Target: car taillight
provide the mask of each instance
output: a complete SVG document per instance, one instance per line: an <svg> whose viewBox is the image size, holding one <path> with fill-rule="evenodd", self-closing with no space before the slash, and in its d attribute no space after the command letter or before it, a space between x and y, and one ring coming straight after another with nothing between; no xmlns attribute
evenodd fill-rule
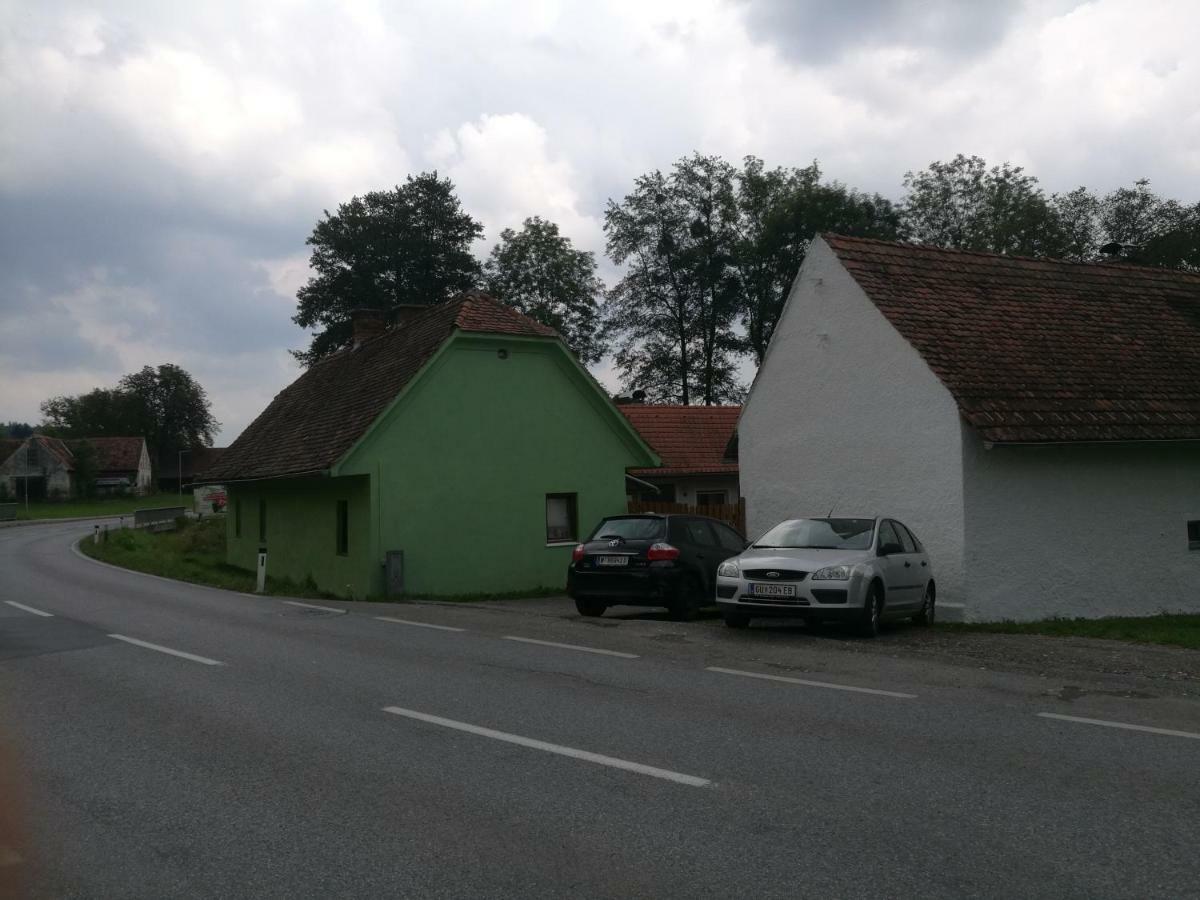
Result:
<svg viewBox="0 0 1200 900"><path fill-rule="evenodd" d="M670 560L676 560L680 555L680 550L667 543L659 542L651 545L647 552L647 557L649 561Z"/></svg>
<svg viewBox="0 0 1200 900"><path fill-rule="evenodd" d="M577 562L583 559L584 555L584 544L579 544L573 549L572 558L573 562Z"/></svg>

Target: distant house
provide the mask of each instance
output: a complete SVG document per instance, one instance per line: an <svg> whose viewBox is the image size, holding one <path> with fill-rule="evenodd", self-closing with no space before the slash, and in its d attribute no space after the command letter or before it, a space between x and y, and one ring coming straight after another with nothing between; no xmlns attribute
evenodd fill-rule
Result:
<svg viewBox="0 0 1200 900"><path fill-rule="evenodd" d="M1006 257L833 236L815 239L798 274L739 423L742 480L752 532L788 517L830 513L897 516L928 546L937 575L940 600L960 604L969 619L1146 614L1164 610L1200 610L1200 274L1156 269Z"/></svg>
<svg viewBox="0 0 1200 900"><path fill-rule="evenodd" d="M662 458L662 467L630 469L627 487L631 499L679 503L695 506L736 504L740 497L737 459L731 457L734 434L741 411L741 406L706 406L654 405L633 402L617 405L642 437Z"/></svg>
<svg viewBox="0 0 1200 900"><path fill-rule="evenodd" d="M253 569L259 547L266 547L269 574L311 581L334 594L357 597L398 593L452 595L563 586L573 546L602 516L625 511L625 470L657 464L658 459L554 332L477 291L414 313L392 329L368 310L354 315L354 345L314 365L283 391L198 480L224 484L228 490L227 559L234 565Z"/></svg>
<svg viewBox="0 0 1200 900"><path fill-rule="evenodd" d="M172 492L179 491L181 479L184 489L189 488L195 480L196 473L205 471L216 465L226 448L210 447L199 447L191 449L164 452L160 456L156 479L159 490Z"/></svg>
<svg viewBox="0 0 1200 900"><path fill-rule="evenodd" d="M7 440L0 442L0 483L9 497L40 499L72 496L77 492L80 446L88 443L94 450L94 490L98 493L145 493L151 485L150 459L144 438L111 436L67 440L36 434L24 440Z"/></svg>

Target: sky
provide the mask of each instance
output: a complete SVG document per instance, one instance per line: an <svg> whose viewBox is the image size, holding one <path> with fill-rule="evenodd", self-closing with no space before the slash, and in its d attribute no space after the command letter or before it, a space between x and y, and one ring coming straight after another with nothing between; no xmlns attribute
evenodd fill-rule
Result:
<svg viewBox="0 0 1200 900"><path fill-rule="evenodd" d="M580 247L595 251L609 282L619 275L603 257L603 208L625 195L636 177L695 151L798 167L817 159L828 177L900 200L903 174L960 152L1024 166L1051 192L1086 185L1102 193L1145 176L1159 193L1192 203L1200 199L1200 4L1187 0L1042 0L1038 2L919 0L664 0L551 2L395 2L283 0L113 3L0 0L0 420L39 421L42 399L109 385L146 364L178 363L206 387L226 445L300 372L287 350L307 346L307 335L292 322L296 291L308 278L305 240L323 212L359 193L392 187L410 173L434 169L454 180L464 206L487 230L476 251L484 257L502 230L536 214L552 220ZM615 389L611 367L601 363L596 376Z"/></svg>

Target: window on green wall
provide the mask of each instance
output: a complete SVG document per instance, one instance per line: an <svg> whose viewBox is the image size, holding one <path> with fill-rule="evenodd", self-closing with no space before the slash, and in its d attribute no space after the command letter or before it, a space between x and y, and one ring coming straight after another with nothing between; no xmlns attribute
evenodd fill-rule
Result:
<svg viewBox="0 0 1200 900"><path fill-rule="evenodd" d="M266 502L265 498L260 498L259 505L259 543L266 543L267 527L266 519L267 511Z"/></svg>
<svg viewBox="0 0 1200 900"><path fill-rule="evenodd" d="M348 555L348 501L344 500L338 500L336 506L336 553L343 556Z"/></svg>
<svg viewBox="0 0 1200 900"><path fill-rule="evenodd" d="M577 541L577 495L573 493L546 494L546 543L573 542Z"/></svg>
<svg viewBox="0 0 1200 900"><path fill-rule="evenodd" d="M234 534L235 538L241 538L241 507L242 505L240 500L234 500Z"/></svg>

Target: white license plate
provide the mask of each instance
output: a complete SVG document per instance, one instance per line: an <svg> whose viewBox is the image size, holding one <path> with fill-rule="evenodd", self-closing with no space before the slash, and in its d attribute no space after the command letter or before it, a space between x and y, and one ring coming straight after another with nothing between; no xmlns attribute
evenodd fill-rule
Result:
<svg viewBox="0 0 1200 900"><path fill-rule="evenodd" d="M750 583L748 593L755 596L772 597L792 597L796 596L796 589L795 585L781 584L757 583Z"/></svg>
<svg viewBox="0 0 1200 900"><path fill-rule="evenodd" d="M596 559L596 565L601 566L627 566L630 558L626 556L598 556Z"/></svg>

